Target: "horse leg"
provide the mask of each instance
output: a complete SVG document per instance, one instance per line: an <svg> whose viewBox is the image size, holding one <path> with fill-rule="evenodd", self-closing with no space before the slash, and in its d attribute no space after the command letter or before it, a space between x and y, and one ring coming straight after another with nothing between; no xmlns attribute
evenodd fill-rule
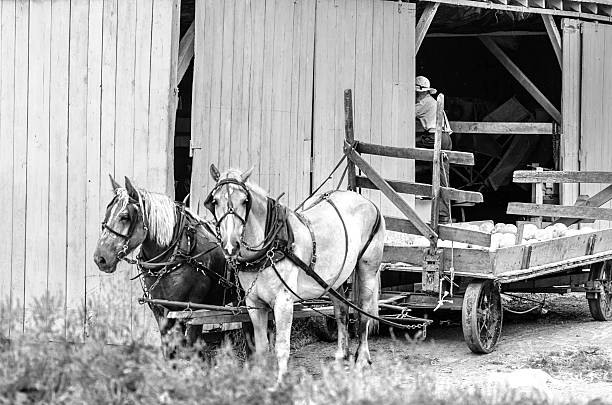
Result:
<svg viewBox="0 0 612 405"><path fill-rule="evenodd" d="M378 303L378 297L379 287L377 274L380 264L382 249L380 249L380 255L376 250L370 255L365 254L358 264L358 282L356 288L359 288L359 306L365 312L378 317L379 312ZM358 317L359 344L355 356L355 360L358 367L362 367L371 363L371 361L368 344L368 335L370 331L375 331L379 324L374 320L360 313Z"/></svg>
<svg viewBox="0 0 612 405"><path fill-rule="evenodd" d="M253 331L255 343L255 352L258 354L265 354L268 350L268 338L267 334L268 316L268 309L263 306L261 302L253 300L247 297L246 303L249 308L248 310L249 316L253 325Z"/></svg>
<svg viewBox="0 0 612 405"><path fill-rule="evenodd" d="M191 325L187 324L186 327L185 333L186 341L186 346L189 347L193 347L194 345L198 340L201 336L202 332L202 325Z"/></svg>
<svg viewBox="0 0 612 405"><path fill-rule="evenodd" d="M333 296L330 296L334 307L334 313L337 324L338 332L337 349L335 355L335 360L347 360L349 357L349 346L348 323L348 306ZM344 296L344 289L338 289L338 293Z"/></svg>
<svg viewBox="0 0 612 405"><path fill-rule="evenodd" d="M278 373L277 384L280 384L285 373L286 373L290 351L290 339L293 316L293 300L291 295L286 291L282 291L276 298L274 305L274 312L276 327L276 339L275 346L278 365Z"/></svg>

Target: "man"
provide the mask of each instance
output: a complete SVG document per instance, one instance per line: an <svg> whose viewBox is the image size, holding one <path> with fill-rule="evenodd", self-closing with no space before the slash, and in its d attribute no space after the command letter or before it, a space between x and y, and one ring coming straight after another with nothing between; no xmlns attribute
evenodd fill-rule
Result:
<svg viewBox="0 0 612 405"><path fill-rule="evenodd" d="M415 143L416 147L433 149L434 145L437 109L437 103L432 94L436 94L436 89L432 88L428 79L422 75L415 78L415 96L416 100L415 111L415 117L422 126L425 132L421 134L417 134ZM452 150L452 142L450 135L452 132L445 112L444 114L444 122L442 127L441 150ZM443 199L440 204L439 223L447 223L451 221L449 205L449 201ZM449 164L445 159L441 168L441 185L448 188ZM430 183L431 173L428 169L426 172L417 173L417 181ZM429 172L429 178L426 177Z"/></svg>

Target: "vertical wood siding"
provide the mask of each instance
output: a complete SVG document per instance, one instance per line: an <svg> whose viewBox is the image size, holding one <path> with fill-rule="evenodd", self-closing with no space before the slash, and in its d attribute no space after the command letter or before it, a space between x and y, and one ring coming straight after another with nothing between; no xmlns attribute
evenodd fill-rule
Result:
<svg viewBox="0 0 612 405"><path fill-rule="evenodd" d="M343 89L353 88L355 138L360 141L395 146L414 146L414 69L414 28L415 10L413 5L383 1L335 0L320 0L317 4L315 63L313 150L313 186L319 185L327 176L341 156L344 137L344 122ZM367 160L384 176L391 179L413 180L414 172L412 162L367 156ZM363 194L369 197L386 212L395 213L390 203L377 192L364 190ZM326 188L335 188L342 172L336 174Z"/></svg>
<svg viewBox="0 0 612 405"><path fill-rule="evenodd" d="M288 206L295 206L326 177L341 156L344 136L343 89L353 88L355 111L355 133L359 140L399 146L414 146L414 91L414 6L378 0L293 0L206 0L198 4L196 18L192 129L193 166L192 179L192 204L204 216L206 211L199 205L212 185L207 167L214 162L221 170L231 166L245 168L255 165L253 178L275 197L285 191ZM413 179L413 165L406 161L384 162L379 158L371 158L372 163L384 174L394 179ZM368 192L376 203L381 203L380 194ZM390 210L390 205L383 201L383 209Z"/></svg>
<svg viewBox="0 0 612 405"><path fill-rule="evenodd" d="M122 264L114 275L101 275L92 260L105 207L112 197L108 173L122 181L124 175L150 190L173 194L172 159L176 72L175 63L178 52L179 0L30 0L5 0L0 3L0 188L5 195L0 206L0 214L4 220L0 240L0 302L18 305L18 310L10 314L1 313L0 334L9 335L22 332L30 326L31 312L40 298L46 294L54 297L57 306L73 313L84 313L86 303L116 300L106 310L126 311L142 318L144 312L134 304L141 292L137 281L129 282L131 269ZM81 322L69 327L76 332L84 330Z"/></svg>
<svg viewBox="0 0 612 405"><path fill-rule="evenodd" d="M308 193L310 182L308 165L310 149L315 0L203 0L196 9L195 53L192 119L192 143L194 158L192 177L192 206L197 208L202 216L206 214L199 205L211 186L208 168L212 162L222 170L232 166L246 169L255 165L253 178L275 197L284 191L288 192L285 201L291 206Z"/></svg>
<svg viewBox="0 0 612 405"><path fill-rule="evenodd" d="M580 148L580 170L612 171L612 160L609 153L612 149L612 95L612 26L602 24L583 22L582 33L582 76ZM580 184L580 193L592 196L606 186L597 184ZM598 221L596 226L610 228L610 221ZM603 206L610 208L612 204L609 203Z"/></svg>

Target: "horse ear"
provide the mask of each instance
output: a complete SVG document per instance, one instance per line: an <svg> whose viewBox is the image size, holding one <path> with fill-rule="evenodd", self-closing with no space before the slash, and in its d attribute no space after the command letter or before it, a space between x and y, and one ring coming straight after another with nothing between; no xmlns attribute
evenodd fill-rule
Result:
<svg viewBox="0 0 612 405"><path fill-rule="evenodd" d="M137 201L138 201L139 197L138 191L136 189L132 184L128 177L126 175L125 180L125 187L128 192L129 197Z"/></svg>
<svg viewBox="0 0 612 405"><path fill-rule="evenodd" d="M110 173L109 172L109 176L111 184L113 188L113 191L115 191L119 188L121 187L116 181Z"/></svg>
<svg viewBox="0 0 612 405"><path fill-rule="evenodd" d="M242 172L241 178L242 182L246 182L250 176L251 176L254 169L254 166L252 166L252 167L243 173Z"/></svg>
<svg viewBox="0 0 612 405"><path fill-rule="evenodd" d="M210 167L210 172L211 176L215 182L219 182L218 181L220 178L220 173L216 166L213 164L211 164Z"/></svg>

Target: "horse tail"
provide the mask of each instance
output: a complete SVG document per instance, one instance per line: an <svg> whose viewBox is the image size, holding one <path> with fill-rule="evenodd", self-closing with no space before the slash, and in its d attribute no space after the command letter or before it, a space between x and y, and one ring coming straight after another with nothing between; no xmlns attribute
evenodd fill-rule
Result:
<svg viewBox="0 0 612 405"><path fill-rule="evenodd" d="M376 219L368 239L361 252L360 253L358 261L359 262L364 254L368 251L377 235L382 234L379 236L382 240L376 242L384 244L385 224L384 218L378 207L373 204L373 205L376 210ZM370 310L370 314L378 318L379 316L379 305L378 305L380 285L380 260L382 260L382 247L379 253L369 260L374 259L376 266L374 283L370 284L372 289L372 294ZM379 327L379 320L367 317L370 319L363 319L368 322L368 334L374 334L378 333ZM356 279L356 285L355 287L358 291L361 287L360 285L362 281L358 271Z"/></svg>

